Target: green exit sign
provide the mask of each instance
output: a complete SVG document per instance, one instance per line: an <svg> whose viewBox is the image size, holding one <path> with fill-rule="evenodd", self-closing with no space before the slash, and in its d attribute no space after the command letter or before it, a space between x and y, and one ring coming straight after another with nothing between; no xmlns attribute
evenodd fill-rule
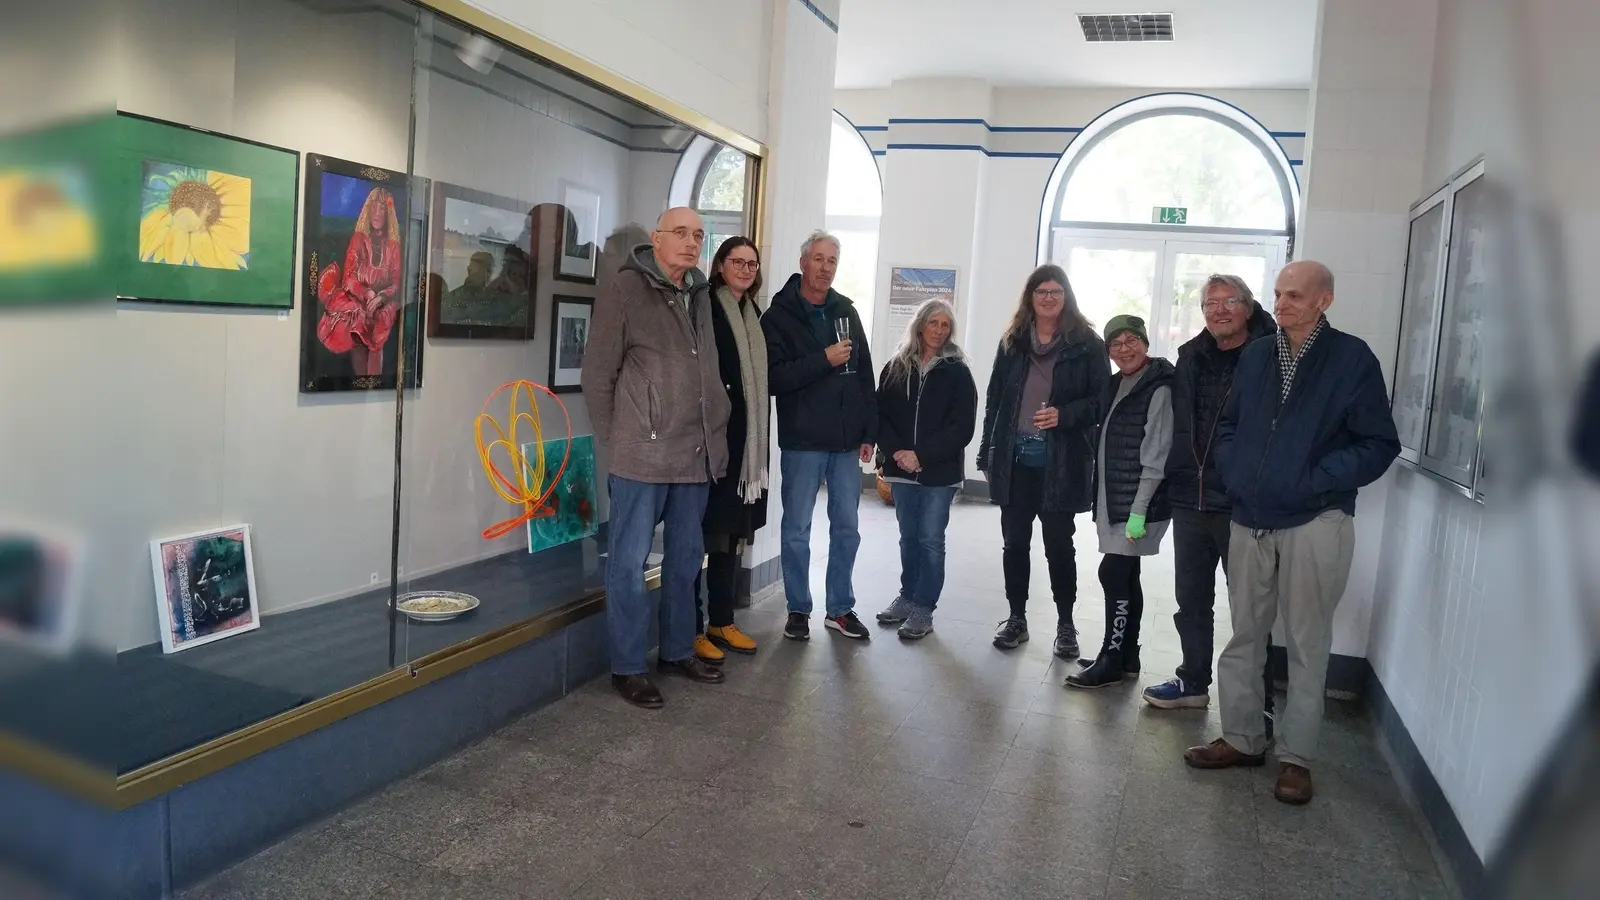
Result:
<svg viewBox="0 0 1600 900"><path fill-rule="evenodd" d="M1187 224L1187 207L1153 207L1152 222L1158 224L1183 225Z"/></svg>

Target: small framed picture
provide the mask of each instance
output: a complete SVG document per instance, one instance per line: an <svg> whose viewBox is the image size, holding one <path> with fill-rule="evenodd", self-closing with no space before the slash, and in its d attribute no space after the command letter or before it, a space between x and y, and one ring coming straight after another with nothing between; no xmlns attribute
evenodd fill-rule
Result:
<svg viewBox="0 0 1600 900"><path fill-rule="evenodd" d="M240 525L151 541L151 554L163 652L173 653L259 628L260 620L250 543L250 525Z"/></svg>
<svg viewBox="0 0 1600 900"><path fill-rule="evenodd" d="M559 223L558 254L554 277L559 280L588 284L596 283L596 263L599 249L600 211L601 193L586 186L563 180L561 184L562 198L561 204L567 212Z"/></svg>
<svg viewBox="0 0 1600 900"><path fill-rule="evenodd" d="M555 295L552 304L552 320L549 387L557 394L581 391L581 373L595 301L591 298Z"/></svg>

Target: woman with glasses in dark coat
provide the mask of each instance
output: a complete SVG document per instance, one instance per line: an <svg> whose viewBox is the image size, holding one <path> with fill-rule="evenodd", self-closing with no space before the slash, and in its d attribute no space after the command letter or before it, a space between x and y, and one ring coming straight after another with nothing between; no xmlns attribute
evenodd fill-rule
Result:
<svg viewBox="0 0 1600 900"><path fill-rule="evenodd" d="M707 553L705 610L696 603L697 635L694 644L696 657L715 664L724 661L724 651L753 655L757 643L734 624L735 587L740 551L766 522L768 476L770 396L767 385L768 368L765 337L759 321L762 311L757 301L761 285L759 252L750 238L735 236L723 241L713 257L709 282L712 296L712 318L722 380L732 408L727 429L728 467L725 477L712 483L702 527Z"/></svg>

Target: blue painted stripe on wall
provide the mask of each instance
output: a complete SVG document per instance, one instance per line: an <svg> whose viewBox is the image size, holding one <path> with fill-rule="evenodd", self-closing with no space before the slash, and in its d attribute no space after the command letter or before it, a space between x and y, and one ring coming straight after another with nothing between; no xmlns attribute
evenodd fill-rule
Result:
<svg viewBox="0 0 1600 900"><path fill-rule="evenodd" d="M886 156L888 151L884 150L873 150L871 152L873 156Z"/></svg>
<svg viewBox="0 0 1600 900"><path fill-rule="evenodd" d="M1308 134L1303 131L1272 131L1268 133L1275 138L1305 138Z"/></svg>
<svg viewBox="0 0 1600 900"><path fill-rule="evenodd" d="M887 146L887 150L969 151L979 152L990 158L1023 158L1056 159L1060 158L1060 153L1011 151L992 151L979 145L920 143L892 143ZM884 151L874 151L875 156Z"/></svg>
<svg viewBox="0 0 1600 900"><path fill-rule="evenodd" d="M1065 126L996 126L981 118L889 118L889 125L920 125L927 124L960 125L980 125L992 133L1063 133L1076 134L1082 131L1083 127ZM857 126L861 130L887 130L888 126Z"/></svg>
<svg viewBox="0 0 1600 900"><path fill-rule="evenodd" d="M809 0L799 0L808 9L831 30L836 33L839 29L837 23L828 16L813 3Z"/></svg>
<svg viewBox="0 0 1600 900"><path fill-rule="evenodd" d="M1288 162L1291 166L1299 166L1304 165L1304 161L1297 159L1289 159Z"/></svg>

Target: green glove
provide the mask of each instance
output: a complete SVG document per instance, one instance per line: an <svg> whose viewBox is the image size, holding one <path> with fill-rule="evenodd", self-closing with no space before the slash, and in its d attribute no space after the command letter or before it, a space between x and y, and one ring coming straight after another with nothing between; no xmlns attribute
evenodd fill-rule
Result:
<svg viewBox="0 0 1600 900"><path fill-rule="evenodd" d="M1146 515L1133 513L1130 516L1126 524L1125 531L1126 537L1131 541L1140 539L1146 535Z"/></svg>

